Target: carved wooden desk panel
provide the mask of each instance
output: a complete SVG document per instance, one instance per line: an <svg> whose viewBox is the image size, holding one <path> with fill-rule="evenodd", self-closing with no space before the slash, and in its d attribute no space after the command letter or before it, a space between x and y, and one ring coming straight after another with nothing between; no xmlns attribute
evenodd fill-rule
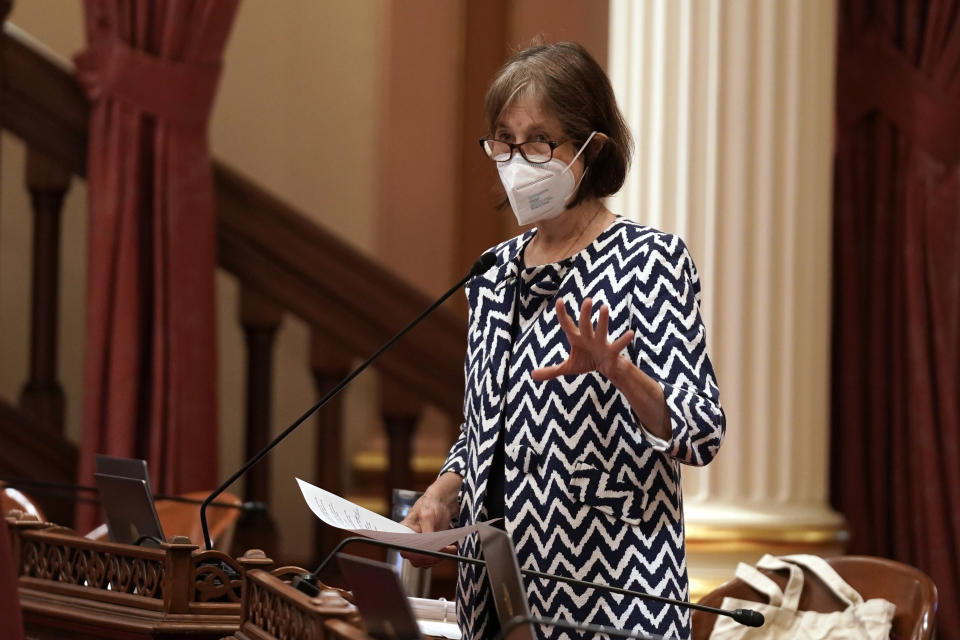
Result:
<svg viewBox="0 0 960 640"><path fill-rule="evenodd" d="M201 551L185 538L173 538L159 548L147 548L86 539L71 530L40 522L36 518L14 511L7 515L14 557L18 565L19 593L27 635L31 638L114 638L123 640L189 638L216 640L232 633L240 623L243 577L248 568L269 568L273 563L260 552L249 552L238 561L219 551Z"/></svg>
<svg viewBox="0 0 960 640"><path fill-rule="evenodd" d="M318 597L312 598L296 590L277 576L261 570L250 570L246 576L246 590L244 597L243 617L240 628L231 636L229 640L373 640L360 627L359 615L356 607L344 598L344 592L331 589L322 591Z"/></svg>

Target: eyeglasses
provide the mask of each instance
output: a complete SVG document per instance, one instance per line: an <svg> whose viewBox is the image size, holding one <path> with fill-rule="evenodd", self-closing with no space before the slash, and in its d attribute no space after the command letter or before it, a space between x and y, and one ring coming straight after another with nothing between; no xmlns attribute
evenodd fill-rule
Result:
<svg viewBox="0 0 960 640"><path fill-rule="evenodd" d="M539 164L549 162L552 158L553 150L566 141L529 141L521 143L512 143L491 138L482 138L478 140L488 157L498 162L506 162L512 159L515 150L519 150L522 157L530 163Z"/></svg>

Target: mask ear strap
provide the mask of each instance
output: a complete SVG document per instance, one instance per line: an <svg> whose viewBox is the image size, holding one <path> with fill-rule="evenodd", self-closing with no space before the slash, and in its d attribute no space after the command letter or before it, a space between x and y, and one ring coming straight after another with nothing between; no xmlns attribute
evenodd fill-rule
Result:
<svg viewBox="0 0 960 640"><path fill-rule="evenodd" d="M590 167L585 167L583 172L574 187L574 192L575 194L579 187L583 180L589 168Z"/></svg>
<svg viewBox="0 0 960 640"><path fill-rule="evenodd" d="M577 153L568 165L566 166L565 171L569 171L573 164L580 156L585 150L588 146L591 141L597 133L597 131L592 131L590 135L584 143L580 148ZM582 175L581 178L582 181Z"/></svg>

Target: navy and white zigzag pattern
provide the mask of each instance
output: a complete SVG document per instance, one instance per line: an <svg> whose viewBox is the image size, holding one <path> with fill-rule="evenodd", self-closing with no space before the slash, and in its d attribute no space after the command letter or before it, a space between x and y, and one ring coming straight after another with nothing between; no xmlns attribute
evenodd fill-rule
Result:
<svg viewBox="0 0 960 640"><path fill-rule="evenodd" d="M505 527L512 537L522 567L683 599L688 595L679 464L704 465L715 456L726 428L699 310L699 280L692 259L680 238L619 218L586 249L561 263L522 269L522 249L536 232L530 231L496 247L498 265L472 281L467 289L470 309L463 426L442 470L462 474L461 524L485 520L485 491L502 415L505 430ZM563 362L570 346L557 321L554 305L558 296L575 319L585 297L594 299L594 323L601 303L609 307L611 338L633 328L637 335L626 351L634 363L662 385L671 417L672 437L666 442L651 435L639 424L622 394L598 372L535 383L529 375L533 369ZM532 615L633 629L676 639L689 637L689 613L677 607L579 589L562 583L528 579L526 586ZM484 638L492 608L484 570L462 564L458 581L459 623L466 638ZM479 556L479 543L474 535L461 543L461 554ZM542 627L541 637L568 638L569 633ZM514 313L518 313L519 331L515 340L510 339ZM519 309L513 308L519 286Z"/></svg>

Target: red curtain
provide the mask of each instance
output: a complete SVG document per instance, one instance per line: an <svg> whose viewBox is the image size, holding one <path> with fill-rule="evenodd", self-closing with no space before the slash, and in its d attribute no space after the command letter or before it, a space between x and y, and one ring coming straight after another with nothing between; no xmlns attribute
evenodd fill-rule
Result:
<svg viewBox="0 0 960 640"><path fill-rule="evenodd" d="M914 565L933 577L939 591L938 633L940 638L960 638L960 347L960 2L956 0L899 1L842 0L839 7L834 241L832 451L832 500L851 525L850 552L884 556Z"/></svg>
<svg viewBox="0 0 960 640"><path fill-rule="evenodd" d="M78 76L92 101L88 155L89 238L84 417L79 473L81 483L91 483L94 453L147 458L156 492L177 493L216 486L217 396L215 337L215 210L206 129L221 66L220 59L237 7L237 0L85 0L87 47L76 58ZM77 525L84 529L94 524L95 513L82 510Z"/></svg>

